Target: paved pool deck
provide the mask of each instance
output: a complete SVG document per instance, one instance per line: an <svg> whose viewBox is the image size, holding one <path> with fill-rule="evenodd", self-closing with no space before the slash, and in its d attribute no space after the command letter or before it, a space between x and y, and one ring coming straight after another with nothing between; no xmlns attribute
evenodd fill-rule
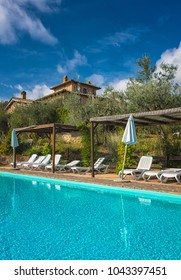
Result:
<svg viewBox="0 0 181 280"><path fill-rule="evenodd" d="M125 180L121 181L118 176L114 173L102 174L96 174L94 178L92 178L90 173L83 175L85 174L74 174L70 172L64 172L54 173L42 171L36 171L21 169L14 169L8 166L6 167L0 167L0 172L7 172L19 174L24 174L32 176L36 176L52 178L63 180L71 181L84 182L88 183L104 185L109 186L114 186L122 188L136 189L154 191L174 194L181 195L181 184L179 184L174 180L170 180L166 183L162 183L160 182L156 179L152 179L148 181L141 180L137 181L133 180L130 176L127 176Z"/></svg>

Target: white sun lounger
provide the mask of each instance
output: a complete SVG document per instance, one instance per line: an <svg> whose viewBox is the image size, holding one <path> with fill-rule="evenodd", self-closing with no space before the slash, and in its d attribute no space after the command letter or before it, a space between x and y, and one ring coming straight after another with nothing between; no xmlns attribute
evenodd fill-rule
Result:
<svg viewBox="0 0 181 280"><path fill-rule="evenodd" d="M38 170L45 168L46 165L49 164L51 158L51 154L47 154L43 160L39 163L35 163L31 165L31 169Z"/></svg>
<svg viewBox="0 0 181 280"><path fill-rule="evenodd" d="M80 160L74 160L64 165L57 165L57 172L66 171L67 170L71 170L71 168L76 167L77 164L79 164Z"/></svg>
<svg viewBox="0 0 181 280"><path fill-rule="evenodd" d="M134 179L138 180L142 178L142 176L146 170L150 170L152 164L153 158L152 156L142 156L139 161L137 168L133 169L124 169L123 172L123 178L124 178L128 175L132 175ZM122 170L120 170L119 175L120 178L122 174Z"/></svg>
<svg viewBox="0 0 181 280"><path fill-rule="evenodd" d="M18 167L22 167L23 164L29 164L33 163L36 159L37 158L37 154L32 154L28 161L26 161L16 162L16 166ZM9 164L12 166L13 166L13 163Z"/></svg>
<svg viewBox="0 0 181 280"><path fill-rule="evenodd" d="M105 159L105 157L100 157L94 164L94 170L99 173L104 173L102 172L106 173L109 165L102 164L102 163ZM86 174L86 173L91 171L91 167L79 167L75 166L77 167L73 167L70 169L74 172L72 173L81 173Z"/></svg>
<svg viewBox="0 0 181 280"><path fill-rule="evenodd" d="M170 171L166 170L168 171L163 171L160 177L160 181L163 183L166 183L167 182L169 178L175 178L175 180L179 183L181 183L181 169L176 170L178 171L172 171L174 170Z"/></svg>
<svg viewBox="0 0 181 280"><path fill-rule="evenodd" d="M55 157L55 170L56 170L58 165L60 161L62 156L60 154L56 154ZM53 170L52 169L52 163L49 164L45 166L45 171Z"/></svg>
<svg viewBox="0 0 181 280"><path fill-rule="evenodd" d="M176 172L181 170L181 169L177 168L167 168L169 169L157 170L150 170L146 171L143 173L142 178L146 181L150 180L152 178L157 178L160 182L160 178L163 173L170 172Z"/></svg>
<svg viewBox="0 0 181 280"><path fill-rule="evenodd" d="M39 164L44 160L45 156L40 156L36 159L37 160L32 163L28 163L22 164L22 167L26 169L27 169L31 168L32 164Z"/></svg>

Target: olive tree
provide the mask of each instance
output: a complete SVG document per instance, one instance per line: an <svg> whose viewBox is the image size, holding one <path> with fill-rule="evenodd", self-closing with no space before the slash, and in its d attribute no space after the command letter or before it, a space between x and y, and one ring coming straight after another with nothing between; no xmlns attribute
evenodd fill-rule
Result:
<svg viewBox="0 0 181 280"><path fill-rule="evenodd" d="M127 107L129 112L140 112L165 109L176 107L181 107L181 95L178 86L175 82L175 74L177 70L177 66L170 64L162 63L160 66L159 72L156 67L151 65L151 59L145 56L143 58L138 60L138 67L142 69L138 71L138 76L134 79L130 79L127 88L125 92L125 96L127 100ZM173 128L167 127L160 125L153 131L159 135L158 137L159 141L162 145L160 145L160 152L168 158L171 155L176 152L174 143L172 135L173 135ZM180 146L178 145L177 153L180 153ZM175 132L179 129L175 126Z"/></svg>

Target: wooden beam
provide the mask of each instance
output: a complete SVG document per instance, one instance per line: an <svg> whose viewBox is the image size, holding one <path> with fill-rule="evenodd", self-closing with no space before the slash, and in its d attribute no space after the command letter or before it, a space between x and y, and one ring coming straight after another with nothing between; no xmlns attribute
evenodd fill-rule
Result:
<svg viewBox="0 0 181 280"><path fill-rule="evenodd" d="M163 117L170 120L177 121L181 121L181 118L177 117L175 117L168 115L160 115Z"/></svg>
<svg viewBox="0 0 181 280"><path fill-rule="evenodd" d="M158 110L145 112L141 113L132 113L134 117L136 127L137 126L146 126L165 125L169 125L169 124L173 125L174 123L174 118L177 124L181 123L181 107L177 107L179 108L174 108L162 110ZM107 116L95 117L90 119L90 121L95 123L111 125L122 126L124 122L128 119L131 113L127 114L119 115Z"/></svg>
<svg viewBox="0 0 181 280"><path fill-rule="evenodd" d="M163 125L168 123L168 122L163 120L159 120L159 116L156 116L154 117L158 119L156 119L150 118L146 116L142 117L135 117L134 120L136 125L138 120L139 123L139 119L140 120L144 122L144 120L146 124L146 121L148 125L154 124L158 124L159 125L163 124Z"/></svg>

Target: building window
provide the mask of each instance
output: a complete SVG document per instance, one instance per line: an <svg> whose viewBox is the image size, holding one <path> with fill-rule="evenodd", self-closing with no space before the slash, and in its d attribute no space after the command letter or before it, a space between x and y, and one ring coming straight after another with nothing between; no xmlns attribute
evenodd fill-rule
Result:
<svg viewBox="0 0 181 280"><path fill-rule="evenodd" d="M83 93L86 94L87 93L87 89L85 88L83 88Z"/></svg>

